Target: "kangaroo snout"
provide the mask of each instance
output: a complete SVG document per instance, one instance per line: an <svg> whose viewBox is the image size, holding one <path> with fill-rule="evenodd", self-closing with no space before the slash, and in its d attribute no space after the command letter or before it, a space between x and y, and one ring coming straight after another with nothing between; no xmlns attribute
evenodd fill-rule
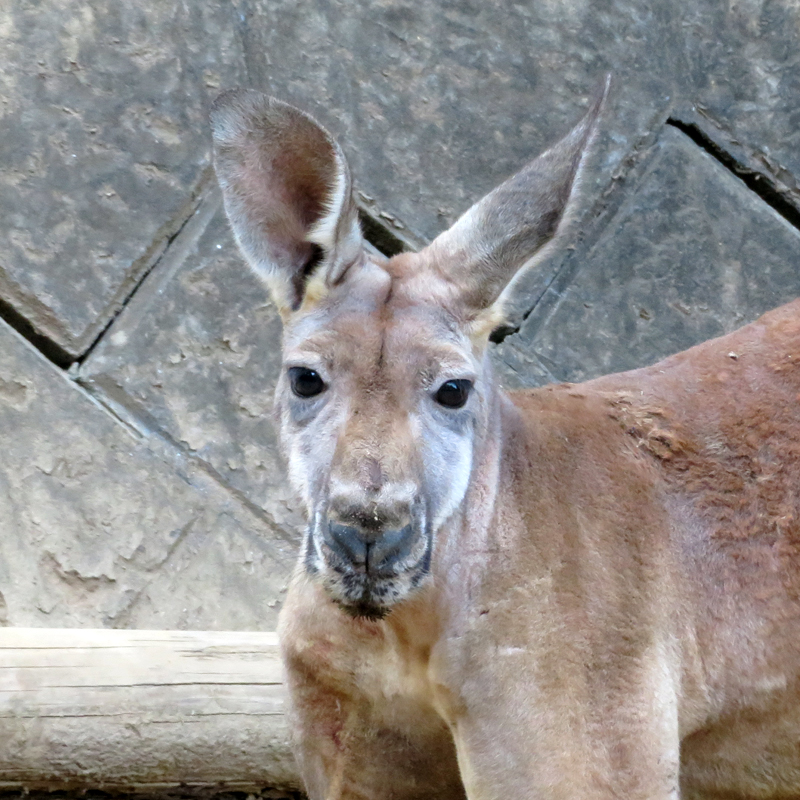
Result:
<svg viewBox="0 0 800 800"><path fill-rule="evenodd" d="M326 542L333 552L348 566L358 571L363 571L374 576L389 575L394 574L394 567L406 559L410 554L415 537L415 531L410 523L398 529L365 529L359 526L343 524L329 519L324 534Z"/></svg>

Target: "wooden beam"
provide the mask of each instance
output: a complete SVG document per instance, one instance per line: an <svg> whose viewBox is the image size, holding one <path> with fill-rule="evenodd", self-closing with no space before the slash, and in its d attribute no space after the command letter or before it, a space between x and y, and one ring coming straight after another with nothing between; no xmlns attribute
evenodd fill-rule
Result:
<svg viewBox="0 0 800 800"><path fill-rule="evenodd" d="M267 787L296 788L299 784L284 714L284 691L276 634L264 632L209 632L0 628L0 788L16 787L41 788L164 788L181 784L251 790Z"/></svg>

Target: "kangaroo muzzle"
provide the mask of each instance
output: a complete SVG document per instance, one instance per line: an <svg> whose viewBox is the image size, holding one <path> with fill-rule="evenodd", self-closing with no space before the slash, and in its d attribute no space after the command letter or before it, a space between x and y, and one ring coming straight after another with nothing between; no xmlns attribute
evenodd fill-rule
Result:
<svg viewBox="0 0 800 800"><path fill-rule="evenodd" d="M383 618L398 603L410 595L427 576L430 564L431 538L423 499L406 488L401 492L384 493L383 503L370 502L367 497L358 498L352 493L338 492L327 504L326 510L316 516L311 528L306 568L323 583L329 595L345 611L354 617Z"/></svg>
<svg viewBox="0 0 800 800"><path fill-rule="evenodd" d="M343 524L329 519L324 531L325 541L335 556L345 565L358 572L363 572L374 577L386 577L396 575L398 566L407 561L416 537L414 528L410 523L399 529L373 530L366 530L358 526Z"/></svg>

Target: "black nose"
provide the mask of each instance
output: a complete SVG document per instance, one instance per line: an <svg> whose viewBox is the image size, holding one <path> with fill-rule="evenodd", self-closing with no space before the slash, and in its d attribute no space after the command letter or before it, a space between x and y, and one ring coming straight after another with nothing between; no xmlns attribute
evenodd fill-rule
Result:
<svg viewBox="0 0 800 800"><path fill-rule="evenodd" d="M329 546L338 556L351 566L364 570L371 574L391 573L393 565L409 556L414 537L412 524L396 530L366 531L360 528L329 521L327 528L328 535L326 539Z"/></svg>

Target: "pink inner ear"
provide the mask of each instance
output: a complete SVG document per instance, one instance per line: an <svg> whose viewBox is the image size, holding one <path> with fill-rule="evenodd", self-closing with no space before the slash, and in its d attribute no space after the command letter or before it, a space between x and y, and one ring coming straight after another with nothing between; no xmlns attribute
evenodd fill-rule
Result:
<svg viewBox="0 0 800 800"><path fill-rule="evenodd" d="M293 291L290 301L291 308L297 308L301 301L305 280L322 258L321 248L306 240L308 232L323 215L331 192L335 154L329 142L296 136L281 149L262 146L253 148L241 173L241 190L249 199L253 224L259 228L264 240L268 242L272 260L285 268Z"/></svg>
<svg viewBox="0 0 800 800"><path fill-rule="evenodd" d="M326 143L326 159L320 158L318 148L308 151L287 150L277 153L272 160L272 170L275 181L283 190L282 201L287 209L294 212L305 234L322 216L334 182L331 166L335 158L332 148Z"/></svg>
<svg viewBox="0 0 800 800"><path fill-rule="evenodd" d="M308 276L318 266L326 271L325 280L334 281L352 264L356 262L361 251L361 239L356 210L350 196L350 180L345 159L334 140L317 122L301 111L275 99L250 90L235 90L219 97L212 112L216 168L225 199L225 208L242 251L252 266L266 280L279 308L298 308Z"/></svg>

